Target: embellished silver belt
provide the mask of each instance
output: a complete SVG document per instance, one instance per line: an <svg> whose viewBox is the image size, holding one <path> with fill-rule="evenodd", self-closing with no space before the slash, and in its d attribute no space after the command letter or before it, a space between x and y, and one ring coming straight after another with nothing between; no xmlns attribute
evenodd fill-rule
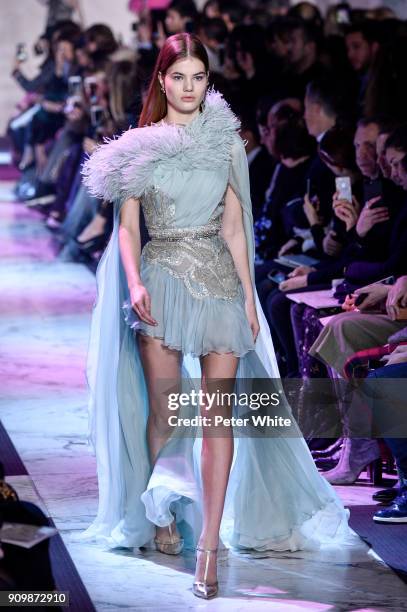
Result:
<svg viewBox="0 0 407 612"><path fill-rule="evenodd" d="M219 234L221 227L221 223L219 222L199 226L180 228L149 228L148 232L152 240L175 241L187 238L208 238Z"/></svg>
<svg viewBox="0 0 407 612"><path fill-rule="evenodd" d="M165 268L171 275L182 279L192 296L199 299L214 298L232 300L236 298L238 290L239 280L231 254L226 243L220 233L221 220L217 218L211 220L204 225L184 228L150 226L148 229L151 240L142 248L143 260L152 264L158 264Z"/></svg>

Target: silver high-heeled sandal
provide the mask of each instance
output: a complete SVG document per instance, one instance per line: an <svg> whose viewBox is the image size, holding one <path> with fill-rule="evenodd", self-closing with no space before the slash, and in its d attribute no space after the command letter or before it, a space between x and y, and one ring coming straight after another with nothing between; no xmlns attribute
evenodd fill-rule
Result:
<svg viewBox="0 0 407 612"><path fill-rule="evenodd" d="M165 554L176 555L180 553L183 549L184 541L181 536L177 537L173 532L171 523L168 527L170 539L165 541L155 537L154 540L157 550Z"/></svg>
<svg viewBox="0 0 407 612"><path fill-rule="evenodd" d="M213 549L204 549L197 546L195 550L207 553L206 554L206 560L203 581L194 581L192 590L194 595L201 598L208 599L212 598L216 596L218 592L218 581L211 584L207 584L207 578L210 556L211 553L217 553L219 548ZM196 559L197 561L197 554Z"/></svg>

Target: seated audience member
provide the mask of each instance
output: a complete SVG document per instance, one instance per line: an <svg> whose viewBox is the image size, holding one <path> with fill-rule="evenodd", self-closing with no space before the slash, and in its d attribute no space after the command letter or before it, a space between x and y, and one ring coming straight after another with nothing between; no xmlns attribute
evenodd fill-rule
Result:
<svg viewBox="0 0 407 612"><path fill-rule="evenodd" d="M384 179L391 179L391 169L387 162L385 154L385 144L388 137L399 125L398 123L390 119L383 119L378 123L379 127L379 132L376 141L376 151L377 163L379 167L381 175Z"/></svg>
<svg viewBox="0 0 407 612"><path fill-rule="evenodd" d="M228 32L224 21L219 17L217 18L206 18L200 23L199 36L207 51L209 60L209 68L210 72L214 72L222 74L224 61L225 45Z"/></svg>
<svg viewBox="0 0 407 612"><path fill-rule="evenodd" d="M55 136L56 132L63 126L65 121L64 108L66 99L68 95L68 75L73 72L74 50L73 43L69 40L58 39L55 57L55 71L47 86L47 90L41 103L41 108L34 116L29 127L27 143L35 152L36 167L38 174L44 169L47 159L45 145L48 140Z"/></svg>
<svg viewBox="0 0 407 612"><path fill-rule="evenodd" d="M407 202L403 186L398 178L394 177L390 180L380 178L376 152L376 141L379 131L378 124L369 120L359 121L354 140L357 164L365 179L365 184L375 180L380 181L383 198L376 197L366 202L359 215L355 206L349 206L335 200L333 207L336 216L346 223L348 235L355 239L339 257L339 248L336 252L337 261L318 264L313 270L302 268L294 272L292 279L287 280L281 288L285 291L322 283L345 276L353 285L360 286L389 275L399 273L403 258L404 233L406 224L405 211ZM325 239L326 250L336 245L335 236L328 234ZM407 144L406 133L402 130L396 130L398 141ZM397 156L403 156L402 147ZM398 244L397 248L392 248L393 244ZM331 236L335 244L331 245ZM383 205L378 206L379 199ZM396 146L403 147L402 143ZM380 243L380 249L376 248Z"/></svg>
<svg viewBox="0 0 407 612"><path fill-rule="evenodd" d="M248 117L242 119L240 135L247 142L245 147L249 168L249 172L253 218L255 222L259 217L264 204L266 190L270 182L271 175L273 170L273 161L266 148L260 144L260 136L255 119Z"/></svg>
<svg viewBox="0 0 407 612"><path fill-rule="evenodd" d="M372 66L375 55L379 48L379 41L377 24L370 20L348 26L345 31L345 42L347 55L349 62L358 78L359 84L358 102L360 107L362 107L368 81L369 70Z"/></svg>
<svg viewBox="0 0 407 612"><path fill-rule="evenodd" d="M52 78L55 70L55 63L54 59L56 51L57 43L59 39L70 40L74 43L78 40L81 32L80 26L70 21L63 21L48 28L39 38L34 46L34 51L36 55L45 55L44 61L40 64L38 75L31 79L27 78L24 74L22 68L23 63L19 57L16 57L13 65L12 76L26 92L40 94L45 94L49 82Z"/></svg>
<svg viewBox="0 0 407 612"><path fill-rule="evenodd" d="M312 24L300 19L292 19L288 18L286 30L288 37L288 41L286 58L286 69L282 75L282 81L280 87L285 96L292 96L302 99L309 83L325 74L326 70L318 58L318 50L320 38L320 34L317 28Z"/></svg>
<svg viewBox="0 0 407 612"><path fill-rule="evenodd" d="M365 298L358 307L360 311L356 310L334 316L325 326L314 343L309 349L310 354L341 374L345 374L345 365L351 356L361 350L379 347L387 343L390 337L405 328L405 321L397 320L399 309L406 306L407 300L407 276L401 276L394 285L390 286L376 283L355 291L356 295L364 294ZM370 461L379 456L377 442L372 439L357 438L357 430L348 432L349 437L345 441L338 464L334 469L325 473L325 477L333 484L351 484ZM386 308L387 314L368 315L370 309L383 301L386 300Z"/></svg>
<svg viewBox="0 0 407 612"><path fill-rule="evenodd" d="M261 219L255 226L255 231L258 262L269 260L276 256L280 248L286 241L291 231L289 209L300 201L301 205L306 185L306 180L313 157L315 146L314 141L309 135L302 120L298 117L297 121L283 122L277 129L273 145L275 154L280 160L275 169L267 194L267 198L263 207ZM306 220L304 216L298 220L298 224Z"/></svg>
<svg viewBox="0 0 407 612"><path fill-rule="evenodd" d="M84 43L84 48L90 59L91 63L91 69L93 73L100 71L106 71L114 53L118 50L118 44L110 27L105 24L94 24L85 30L83 35Z"/></svg>
<svg viewBox="0 0 407 612"><path fill-rule="evenodd" d="M49 556L49 547L50 539L45 539L29 549L3 542L0 546L0 583L4 581L6 590L39 590L52 591L56 588ZM49 526L49 521L41 510L31 502L20 501L16 492L4 479L4 467L0 460L0 527L4 522L19 523L42 526Z"/></svg>
<svg viewBox="0 0 407 612"><path fill-rule="evenodd" d="M369 208L377 203L378 197L367 202L356 222L357 243L350 245L334 264L320 263L314 269L304 268L295 270L292 277L280 283L279 290L272 291L266 299L266 311L269 321L285 351L285 356L294 375L298 374L298 360L290 315L291 303L283 292L293 290L300 290L310 285L329 282L334 278L341 278L343 275L350 285L356 288L393 274L402 275L407 257L407 200L402 204L394 201L388 202L388 207ZM405 181L400 162L407 152L407 143L405 127L397 129L386 142L386 157L392 169L392 181L402 188ZM357 159L360 169L366 168L366 164L361 164L360 152ZM369 238L371 230L375 230L375 240ZM381 230L377 229L378 224L384 226ZM379 240L380 249L376 248Z"/></svg>
<svg viewBox="0 0 407 612"><path fill-rule="evenodd" d="M273 59L268 55L265 40L264 28L256 24L242 24L234 28L229 37L229 44L228 48L230 57L236 69L237 75L233 82L233 92L231 92L231 106L239 110L239 114L250 113L256 106L262 97L273 94L273 88L278 78L278 66L274 65ZM270 78L271 73L274 78Z"/></svg>
<svg viewBox="0 0 407 612"><path fill-rule="evenodd" d="M384 440L394 456L399 477L399 486L390 489L377 492L374 499L383 503L389 500L390 506L386 508L377 510L373 516L373 521L381 523L407 523L407 439L405 435L405 416L397 413L400 409L400 398L405 396L407 380L407 344L397 347L387 358L386 366L370 371L367 377L367 381L381 381L385 384L374 385L374 399L372 403L373 418L381 419L382 415L378 412L388 411L388 405L397 405L396 416L393 411L385 416L386 423L395 431L400 431L399 427L400 417L404 425L403 437L384 437ZM404 307L407 308L407 290L404 296ZM407 328L404 328L404 336L407 341ZM390 379L390 384L386 384L385 379ZM394 422L390 422L394 416Z"/></svg>
<svg viewBox="0 0 407 612"><path fill-rule="evenodd" d="M166 29L169 35L171 35L187 31L188 24L194 24L198 16L198 12L193 0L174 0L168 5L165 20Z"/></svg>
<svg viewBox="0 0 407 612"><path fill-rule="evenodd" d="M319 145L318 153L323 162L331 170L335 177L349 177L352 194L352 200L342 200L336 190L332 204L334 213L332 217L326 236L318 209L320 204L317 199L312 201L306 194L304 201L304 211L308 220L319 259L323 259L327 256L338 256L344 246L350 244L355 238L355 223L358 216L363 195L362 178L356 163L355 153L353 143L353 133L351 129L339 126L332 128L326 132Z"/></svg>

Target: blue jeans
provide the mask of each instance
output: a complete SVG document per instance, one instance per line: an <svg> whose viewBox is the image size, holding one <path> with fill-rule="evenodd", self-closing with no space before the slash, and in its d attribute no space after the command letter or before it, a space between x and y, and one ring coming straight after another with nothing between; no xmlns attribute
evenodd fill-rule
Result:
<svg viewBox="0 0 407 612"><path fill-rule="evenodd" d="M397 464L402 486L407 486L407 438L385 438L386 443L392 452ZM407 363L400 363L379 368L369 373L367 379L402 378L406 379L406 392L407 390ZM391 387L386 387L387 399L390 403L392 400L391 392ZM398 389L395 389L395 394Z"/></svg>

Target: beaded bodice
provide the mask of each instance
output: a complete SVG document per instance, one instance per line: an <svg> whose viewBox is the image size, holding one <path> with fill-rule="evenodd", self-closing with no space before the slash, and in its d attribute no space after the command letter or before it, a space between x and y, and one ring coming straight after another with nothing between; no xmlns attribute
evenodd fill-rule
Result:
<svg viewBox="0 0 407 612"><path fill-rule="evenodd" d="M174 199L165 194L161 189L151 186L140 199L147 227L151 240L145 245L142 254L144 261L153 264L161 265L172 275L182 279L192 296L199 299L210 297L224 299L233 299L237 295L239 280L231 254L224 239L220 234L224 204L223 198L216 206L207 223L201 225L184 227L174 227L174 221L176 206Z"/></svg>

